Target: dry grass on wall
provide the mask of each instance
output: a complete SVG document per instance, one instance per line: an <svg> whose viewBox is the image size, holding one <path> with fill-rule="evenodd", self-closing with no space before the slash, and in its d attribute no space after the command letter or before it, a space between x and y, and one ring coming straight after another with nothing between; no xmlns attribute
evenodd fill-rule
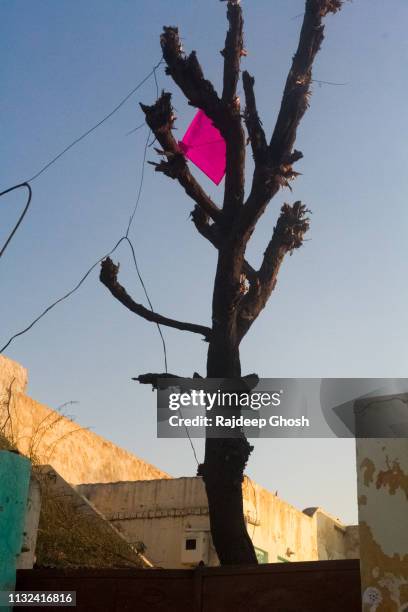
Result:
<svg viewBox="0 0 408 612"><path fill-rule="evenodd" d="M91 512L86 512L86 505L79 495L70 495L58 488L55 483L55 473L42 470L37 470L37 476L40 482L42 497L42 504L39 527L39 534L36 552L37 565L41 567L59 567L63 568L76 567L101 568L141 568L146 566L141 557L123 540L112 529L107 521Z"/></svg>
<svg viewBox="0 0 408 612"><path fill-rule="evenodd" d="M29 435L22 435L15 405L16 400L13 391L13 380L9 387L0 394L0 448L18 450L30 459L33 465L46 464L52 463L52 459L60 443L68 437L72 436L79 432L84 432L88 428L73 425L73 429L62 434L58 433L60 424L68 418L72 421L72 416L65 414L63 410L70 402L62 406L60 410L50 411L34 425Z"/></svg>

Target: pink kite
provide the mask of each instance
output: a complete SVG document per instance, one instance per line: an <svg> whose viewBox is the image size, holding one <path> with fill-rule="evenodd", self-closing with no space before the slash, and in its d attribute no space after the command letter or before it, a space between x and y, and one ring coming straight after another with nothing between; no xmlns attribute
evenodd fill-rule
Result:
<svg viewBox="0 0 408 612"><path fill-rule="evenodd" d="M184 155L194 163L199 168L217 185L220 183L225 173L226 163L226 144L224 139L217 128L213 125L211 121L202 110L199 110L187 130L179 146Z"/></svg>

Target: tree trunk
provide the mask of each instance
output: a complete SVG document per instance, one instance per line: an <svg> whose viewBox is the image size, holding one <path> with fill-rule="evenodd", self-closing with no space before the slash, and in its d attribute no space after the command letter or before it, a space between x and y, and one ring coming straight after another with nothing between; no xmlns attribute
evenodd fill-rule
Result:
<svg viewBox="0 0 408 612"><path fill-rule="evenodd" d="M204 465L199 468L205 483L208 500L211 532L215 548L221 564L256 564L257 560L252 542L248 534L244 517L243 507L242 484L245 467L252 449L242 431L239 438L206 438ZM237 292L233 281L228 284L231 268L220 251L214 289L213 308L213 330L209 346L207 362L207 378L222 378L239 379L241 375L239 348L239 342L236 331L236 309L227 306L231 303L231 297ZM239 408L235 411L239 417Z"/></svg>
<svg viewBox="0 0 408 612"><path fill-rule="evenodd" d="M207 438L205 448L205 459L202 469L208 500L211 532L215 548L222 565L233 564L252 564L257 563L255 552L250 538L247 531L243 510L242 486L244 470L252 448L243 434L238 438ZM207 377L240 377L239 348L224 352L220 350L220 345L214 347L211 342L208 354Z"/></svg>

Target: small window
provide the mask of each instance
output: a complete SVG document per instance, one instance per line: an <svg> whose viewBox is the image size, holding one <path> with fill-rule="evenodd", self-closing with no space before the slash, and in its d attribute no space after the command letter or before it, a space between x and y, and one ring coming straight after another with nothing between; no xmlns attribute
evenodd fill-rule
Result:
<svg viewBox="0 0 408 612"><path fill-rule="evenodd" d="M196 550L196 539L186 539L185 544L185 549L188 550Z"/></svg>

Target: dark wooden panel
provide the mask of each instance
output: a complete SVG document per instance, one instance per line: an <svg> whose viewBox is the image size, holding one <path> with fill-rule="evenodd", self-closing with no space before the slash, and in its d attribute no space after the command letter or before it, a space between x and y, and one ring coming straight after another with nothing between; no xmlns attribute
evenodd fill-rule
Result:
<svg viewBox="0 0 408 612"><path fill-rule="evenodd" d="M284 612L361 612L359 561L340 561L272 564L259 566L253 570L238 568L219 568L218 573L204 574L202 582L202 612L226 612L230 610L241 612L275 611Z"/></svg>
<svg viewBox="0 0 408 612"><path fill-rule="evenodd" d="M228 612L262 612L270 610L281 612L361 612L359 561L355 560L271 564L247 567L199 568L192 570L20 570L17 575L17 590L75 590L77 594L77 612ZM50 611L58 609L53 607L45 608L26 608L26 610L38 611L42 609Z"/></svg>
<svg viewBox="0 0 408 612"><path fill-rule="evenodd" d="M77 608L64 608L67 612L71 609L77 612L167 612L172 609L182 612L191 612L193 604L193 578L191 570L88 570L84 569L72 570L59 570L20 570L17 575L17 590L54 590L77 591ZM42 609L50 611L62 608L46 607L31 607L24 610L36 612Z"/></svg>

